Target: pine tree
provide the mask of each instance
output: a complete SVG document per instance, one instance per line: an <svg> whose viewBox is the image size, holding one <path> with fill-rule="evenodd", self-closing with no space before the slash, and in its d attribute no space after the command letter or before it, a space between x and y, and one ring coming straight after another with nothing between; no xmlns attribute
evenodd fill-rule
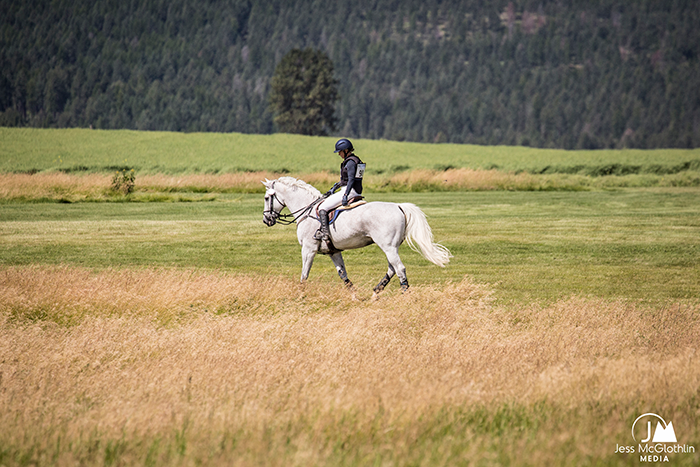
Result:
<svg viewBox="0 0 700 467"><path fill-rule="evenodd" d="M294 49L284 56L276 68L271 83L270 102L271 112L275 114L274 121L283 132L295 133L307 135L327 135L329 131L335 131L337 119L335 115L334 103L338 100L337 81L333 76L333 63L323 51L308 48L303 50Z"/></svg>

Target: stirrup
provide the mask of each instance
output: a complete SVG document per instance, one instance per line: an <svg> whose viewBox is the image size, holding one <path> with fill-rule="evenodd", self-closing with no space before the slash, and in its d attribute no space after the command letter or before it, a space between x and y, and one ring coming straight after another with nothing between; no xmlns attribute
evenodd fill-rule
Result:
<svg viewBox="0 0 700 467"><path fill-rule="evenodd" d="M330 240L330 234L325 232L323 228L321 226L314 234L313 236L314 240L329 242Z"/></svg>

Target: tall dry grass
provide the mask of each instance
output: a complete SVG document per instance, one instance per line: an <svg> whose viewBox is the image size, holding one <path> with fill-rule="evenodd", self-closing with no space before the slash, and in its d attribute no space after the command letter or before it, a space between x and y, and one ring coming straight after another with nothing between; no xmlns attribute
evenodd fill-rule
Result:
<svg viewBox="0 0 700 467"><path fill-rule="evenodd" d="M477 170L462 168L443 171L426 170L422 169L396 173L387 177L379 177L375 183L381 189L387 190L408 191L424 190L429 191L480 191L503 190L535 191L544 190L573 190L584 189L589 186L590 177L566 175L538 175L525 172L517 173L494 170Z"/></svg>
<svg viewBox="0 0 700 467"><path fill-rule="evenodd" d="M0 463L10 464L21 459L42 464L109 463L272 465L366 464L374 462L379 454L392 465L423 464L451 465L469 459L488 464L555 464L595 459L621 459L613 454L616 442L626 443L631 419L643 410L666 414L686 443L700 442L700 367L697 363L700 329L700 306L649 308L639 304L572 297L549 306L502 307L493 304L488 287L468 280L437 287L416 287L404 295L390 291L378 300L353 300L342 287L314 281L303 287L286 279L171 270L109 270L97 272L74 268L19 267L0 270L0 457Z"/></svg>
<svg viewBox="0 0 700 467"><path fill-rule="evenodd" d="M93 173L94 174L76 175L57 172L28 174L18 173L0 173L0 200L53 200L64 199L77 201L81 200L102 198L109 189L111 180L109 175Z"/></svg>
<svg viewBox="0 0 700 467"><path fill-rule="evenodd" d="M665 175L643 174L639 175L592 177L583 175L514 173L495 170L452 169L445 171L424 170L420 169L396 173L368 174L364 181L369 190L377 192L408 191L475 191L498 190L529 191L558 190L583 190L595 188L630 187L655 187L700 186L700 174L693 172ZM54 172L50 173L25 174L13 173L0 174L0 201L62 200L67 201L100 201L123 197L110 190L111 175L93 173L80 175ZM169 175L163 174L137 174L133 200L150 193L258 193L263 191L261 180L277 178L281 175L269 172L236 172L238 173ZM337 181L337 175L325 172L294 175L323 190Z"/></svg>
<svg viewBox="0 0 700 467"><path fill-rule="evenodd" d="M59 172L33 174L15 173L0 174L0 200L13 201L62 200L74 202L79 201L99 201L121 196L110 189L112 175L95 173L87 174L68 174ZM240 172L242 173L169 175L161 174L136 175L135 191L142 193L219 193L242 192L263 192L261 180L280 176L269 172ZM319 186L332 185L336 178L327 173L316 173L304 177L308 182ZM138 198L138 194L132 197Z"/></svg>

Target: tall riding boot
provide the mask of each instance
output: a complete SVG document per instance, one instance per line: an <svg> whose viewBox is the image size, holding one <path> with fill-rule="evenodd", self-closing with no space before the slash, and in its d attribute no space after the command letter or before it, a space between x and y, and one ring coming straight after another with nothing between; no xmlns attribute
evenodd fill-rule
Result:
<svg viewBox="0 0 700 467"><path fill-rule="evenodd" d="M325 210L319 210L319 214L321 226L320 230L321 232L321 239L325 242L329 242L330 238L329 225L328 212Z"/></svg>

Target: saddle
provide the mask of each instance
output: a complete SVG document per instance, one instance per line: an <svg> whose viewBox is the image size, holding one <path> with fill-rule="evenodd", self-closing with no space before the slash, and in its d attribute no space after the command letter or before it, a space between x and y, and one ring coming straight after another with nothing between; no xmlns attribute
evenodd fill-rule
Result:
<svg viewBox="0 0 700 467"><path fill-rule="evenodd" d="M349 210L367 203L363 196L357 196L348 200L348 206L342 206L342 205L328 213L329 225L333 223L337 218L341 212Z"/></svg>

